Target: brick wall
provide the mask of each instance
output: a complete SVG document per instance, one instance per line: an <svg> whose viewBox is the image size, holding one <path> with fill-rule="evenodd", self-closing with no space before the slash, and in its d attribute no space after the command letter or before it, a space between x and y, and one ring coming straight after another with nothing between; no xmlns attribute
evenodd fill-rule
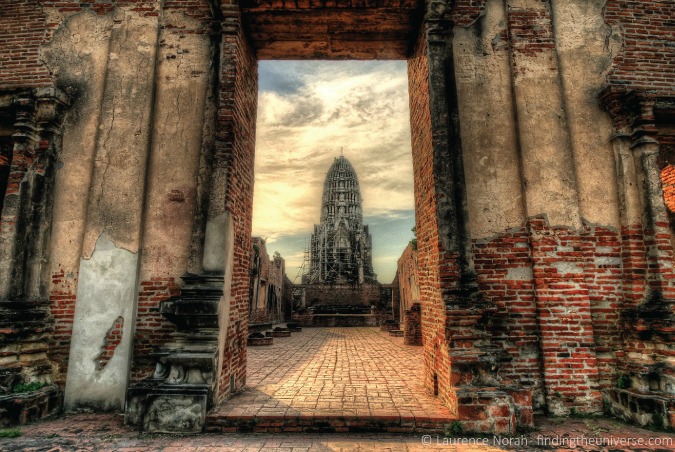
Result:
<svg viewBox="0 0 675 452"><path fill-rule="evenodd" d="M643 89L674 94L673 74L675 73L675 41L673 29L675 25L675 3L670 0L650 1L608 0L603 15L608 24L621 30L623 37L623 48L614 60L614 68L609 77L609 83L624 85L634 89Z"/></svg>
<svg viewBox="0 0 675 452"><path fill-rule="evenodd" d="M661 169L661 177L663 184L664 199L667 207L670 212L675 212L675 165L670 164Z"/></svg>
<svg viewBox="0 0 675 452"><path fill-rule="evenodd" d="M29 0L0 0L0 7L2 13L0 17L0 40L3 44L0 48L0 89L49 86L52 84L52 78L48 71L39 61L39 47L43 40L47 26L45 14L42 7L38 2Z"/></svg>
<svg viewBox="0 0 675 452"><path fill-rule="evenodd" d="M425 374L424 378L427 391L437 394L452 411L456 411L456 398L451 390L450 375L450 361L446 331L446 314L442 289L450 290L457 285L459 272L456 261L457 256L444 252L440 242L437 219L436 179L432 141L431 116L429 90L429 67L425 34L422 30L408 63L408 70L410 101L411 135L412 142L415 202L420 294L424 350Z"/></svg>
<svg viewBox="0 0 675 452"><path fill-rule="evenodd" d="M419 303L420 299L420 289L418 283L418 261L417 250L413 248L411 244L408 244L398 261L397 266L398 270L397 273L400 298L399 305L399 311L397 314L402 321L404 321L406 311L410 309L414 303Z"/></svg>
<svg viewBox="0 0 675 452"><path fill-rule="evenodd" d="M226 198L226 208L231 213L234 229L234 258L230 313L219 387L222 395L227 394L233 377L235 387L240 388L245 384L246 370L246 346L249 298L253 184L257 90L257 62L254 51L248 43L240 26L241 22L239 8L235 5L222 5L223 12L226 16L222 43L220 68L219 106L217 116L216 152L224 152L228 163L228 182Z"/></svg>
<svg viewBox="0 0 675 452"><path fill-rule="evenodd" d="M136 382L148 377L154 372L156 361L151 355L160 346L169 342L171 338L170 334L175 331L175 326L159 313L159 307L161 302L179 294L180 288L176 280L169 277L155 277L145 281L141 281L138 298L132 370L132 382Z"/></svg>
<svg viewBox="0 0 675 452"><path fill-rule="evenodd" d="M404 325L404 345L412 345L419 346L423 345L423 333L421 325L421 309L420 305L416 303L403 313Z"/></svg>
<svg viewBox="0 0 675 452"><path fill-rule="evenodd" d="M543 383L537 314L528 231L524 227L509 231L489 240L474 241L473 251L481 294L488 300L494 302L497 308L492 333L493 340L502 346L512 356L512 361L502 364L501 375L506 379L533 390L533 398L539 410L544 406Z"/></svg>
<svg viewBox="0 0 675 452"><path fill-rule="evenodd" d="M62 268L52 274L52 282L50 294L50 306L51 314L54 320L54 330L51 339L48 356L55 366L55 382L61 386L65 385L70 347L76 298L77 275L73 273L65 273Z"/></svg>
<svg viewBox="0 0 675 452"><path fill-rule="evenodd" d="M110 360L115 352L116 349L120 343L122 338L122 333L124 325L124 318L120 316L115 319L115 320L107 332L104 338L104 343L101 349L101 352L97 359L97 371L103 370Z"/></svg>
<svg viewBox="0 0 675 452"><path fill-rule="evenodd" d="M466 26L474 22L481 14L486 6L487 0L455 0L452 15L453 23L462 26Z"/></svg>
<svg viewBox="0 0 675 452"><path fill-rule="evenodd" d="M53 76L40 60L40 46L50 40L54 32L66 17L88 10L100 15L109 13L117 6L128 8L144 16L158 16L160 2L153 0L94 0L87 2L76 0L51 0L39 2L31 0L0 0L0 42L10 44L0 46L0 90L27 87L41 87L52 86L54 82ZM192 15L204 16L207 9L206 2L201 0L183 1L175 0L166 2L175 8L181 6Z"/></svg>

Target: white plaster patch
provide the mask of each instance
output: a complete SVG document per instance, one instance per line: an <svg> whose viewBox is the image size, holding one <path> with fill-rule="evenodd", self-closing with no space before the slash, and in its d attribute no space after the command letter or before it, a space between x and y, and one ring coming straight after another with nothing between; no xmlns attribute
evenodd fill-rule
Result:
<svg viewBox="0 0 675 452"><path fill-rule="evenodd" d="M551 265L555 267L560 274L577 273L583 273L583 269L572 262L553 262Z"/></svg>
<svg viewBox="0 0 675 452"><path fill-rule="evenodd" d="M138 255L116 247L114 243L104 236L100 236L96 244L94 251L89 259L81 259L70 353L65 394L65 406L67 410L83 407L89 407L106 410L123 408L129 371L133 333L133 321L124 321L123 338L103 370L97 370L96 361L101 352L101 344L110 328L117 318L134 319L136 307L138 260Z"/></svg>
<svg viewBox="0 0 675 452"><path fill-rule="evenodd" d="M205 236L205 240L203 256L203 267L206 272L222 272L225 270L226 256L227 217L227 214L221 214L207 222Z"/></svg>
<svg viewBox="0 0 675 452"><path fill-rule="evenodd" d="M509 268L505 277L505 279L510 280L519 280L528 281L533 279L532 269L529 267L521 267L517 268Z"/></svg>

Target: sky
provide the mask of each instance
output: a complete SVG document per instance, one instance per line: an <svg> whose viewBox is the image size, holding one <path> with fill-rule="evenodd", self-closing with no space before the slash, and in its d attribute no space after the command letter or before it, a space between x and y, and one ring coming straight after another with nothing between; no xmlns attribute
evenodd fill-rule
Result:
<svg viewBox="0 0 675 452"><path fill-rule="evenodd" d="M414 221L413 184L406 61L260 61L255 168L253 235L265 238L270 257L277 250L286 261L286 272L293 282L303 261L306 244L320 218L321 197L325 176L333 161L342 152L355 168L360 185L363 202L364 224L368 224L373 241L373 266L381 283L391 283L395 275L397 261L411 238Z"/></svg>

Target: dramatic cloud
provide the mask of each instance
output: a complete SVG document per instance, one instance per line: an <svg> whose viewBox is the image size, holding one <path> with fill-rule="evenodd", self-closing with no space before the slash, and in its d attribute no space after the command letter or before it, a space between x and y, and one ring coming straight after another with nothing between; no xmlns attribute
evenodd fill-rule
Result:
<svg viewBox="0 0 675 452"><path fill-rule="evenodd" d="M299 61L261 61L260 66L260 87L258 112L253 230L255 235L267 237L269 252L278 250L287 261L287 270L292 280L302 262L305 243L319 219L322 186L326 173L333 161L342 151L355 168L359 178L364 204L364 221L371 226L374 243L374 265L380 282L390 283L395 272L397 260L411 236L410 229L414 223L412 173L406 63L402 61L373 62Z"/></svg>

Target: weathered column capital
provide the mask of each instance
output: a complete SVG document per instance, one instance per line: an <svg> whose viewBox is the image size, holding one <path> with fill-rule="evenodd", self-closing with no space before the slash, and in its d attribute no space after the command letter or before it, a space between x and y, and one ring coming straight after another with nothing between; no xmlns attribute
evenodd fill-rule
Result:
<svg viewBox="0 0 675 452"><path fill-rule="evenodd" d="M69 96L57 88L52 87L50 88L42 88L36 89L34 94L36 102L35 120L40 130L52 134L56 134L60 133L61 125L63 121L65 113L71 102Z"/></svg>
<svg viewBox="0 0 675 452"><path fill-rule="evenodd" d="M639 152L643 155L658 155L659 151L659 142L654 137L647 135L635 137L634 138L630 147L634 152Z"/></svg>
<svg viewBox="0 0 675 452"><path fill-rule="evenodd" d="M658 132L656 125L656 111L659 99L654 93L646 91L630 90L623 86L608 85L598 96L598 100L612 118L615 135L632 136L633 142L641 144L650 141L657 142L655 137Z"/></svg>
<svg viewBox="0 0 675 452"><path fill-rule="evenodd" d="M15 117L14 124L15 132L13 138L15 142L25 144L29 142L38 140L37 127L35 120L36 100L32 91L28 90L15 93L13 99L13 106L15 110Z"/></svg>

